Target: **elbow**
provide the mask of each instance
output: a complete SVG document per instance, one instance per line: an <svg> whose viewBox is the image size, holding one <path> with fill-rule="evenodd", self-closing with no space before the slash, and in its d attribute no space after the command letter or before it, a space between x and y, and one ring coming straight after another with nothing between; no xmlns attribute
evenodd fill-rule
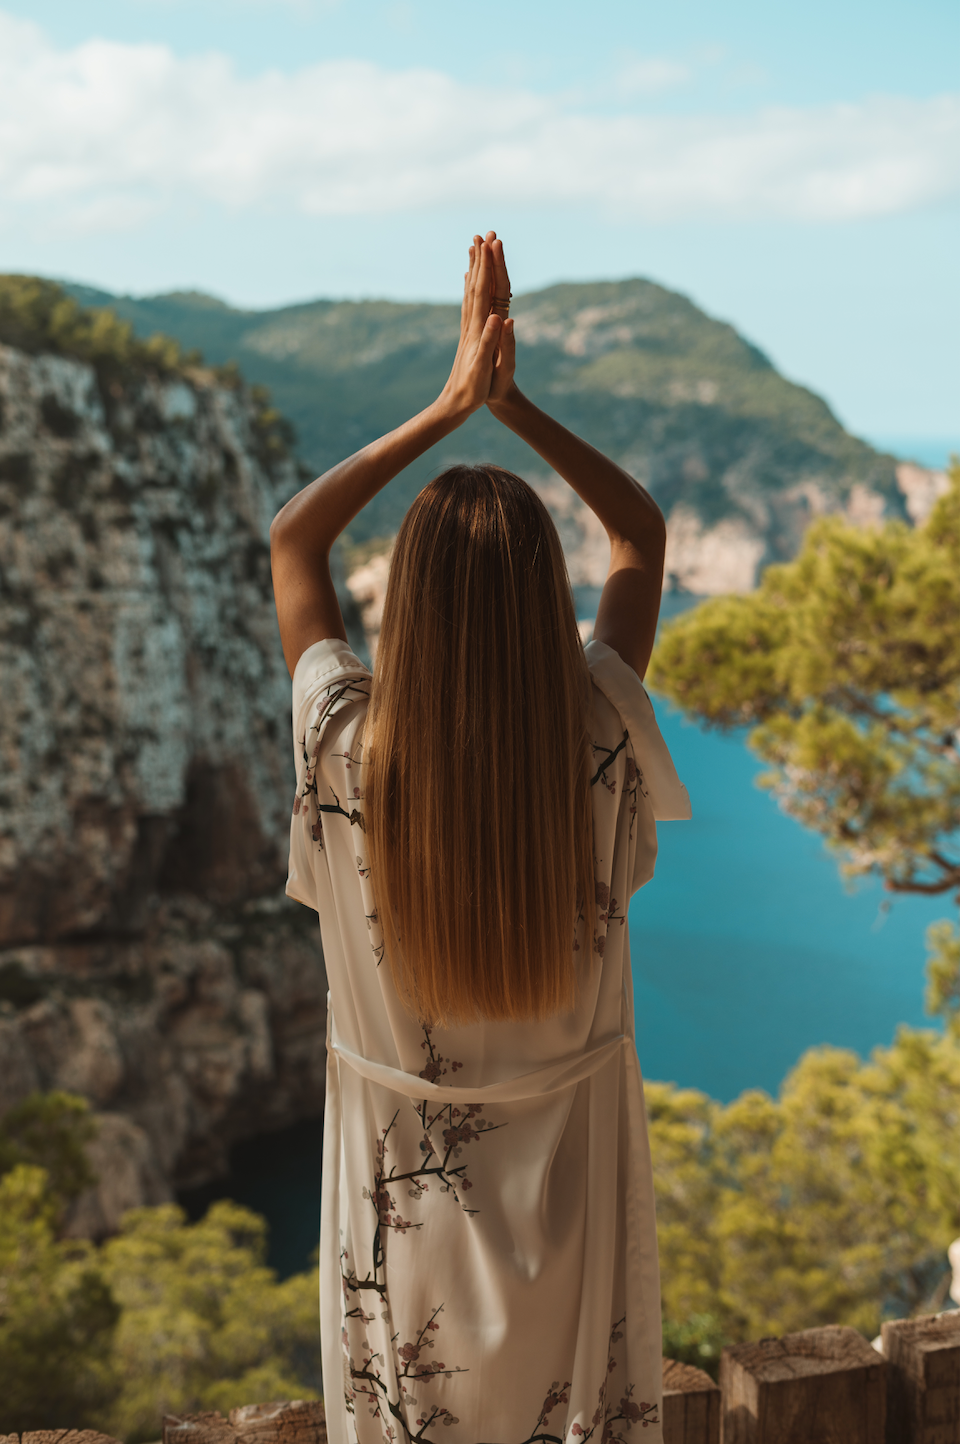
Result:
<svg viewBox="0 0 960 1444"><path fill-rule="evenodd" d="M274 517L269 528L269 539L271 555L275 556L279 551L288 549L293 541L299 529L295 525L295 518L290 514L288 502Z"/></svg>
<svg viewBox="0 0 960 1444"><path fill-rule="evenodd" d="M289 502L274 516L269 528L269 540L271 557L275 559L280 554L293 555L313 563L324 557L328 557L334 540L325 535L317 525L315 518L307 517Z"/></svg>
<svg viewBox="0 0 960 1444"><path fill-rule="evenodd" d="M611 543L612 555L624 565L645 570L649 568L662 570L665 558L667 535L666 521L660 509L652 499L647 496L642 506L629 520L628 524L608 533Z"/></svg>
<svg viewBox="0 0 960 1444"><path fill-rule="evenodd" d="M283 508L274 517L270 524L269 531L269 540L271 553L275 552L281 540L284 527L283 518Z"/></svg>
<svg viewBox="0 0 960 1444"><path fill-rule="evenodd" d="M662 557L666 547L667 531L666 520L658 504L647 494L643 499L643 505L633 520L629 534L623 537L640 550L648 554L659 553Z"/></svg>

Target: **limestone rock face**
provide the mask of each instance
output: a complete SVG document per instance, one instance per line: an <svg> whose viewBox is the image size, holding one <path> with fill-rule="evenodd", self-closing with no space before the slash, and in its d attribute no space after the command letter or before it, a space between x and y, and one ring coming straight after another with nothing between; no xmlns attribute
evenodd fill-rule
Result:
<svg viewBox="0 0 960 1444"><path fill-rule="evenodd" d="M264 404L201 370L166 379L144 373L109 382L82 361L0 348L0 1110L38 1087L81 1092L104 1117L95 1151L101 1191L77 1208L76 1227L97 1233L115 1225L121 1207L166 1196L171 1186L216 1174L233 1138L318 1112L322 1105L326 987L315 915L282 897L293 781L288 677L280 649L270 581L268 527L277 508L300 483L295 464L276 442Z"/></svg>

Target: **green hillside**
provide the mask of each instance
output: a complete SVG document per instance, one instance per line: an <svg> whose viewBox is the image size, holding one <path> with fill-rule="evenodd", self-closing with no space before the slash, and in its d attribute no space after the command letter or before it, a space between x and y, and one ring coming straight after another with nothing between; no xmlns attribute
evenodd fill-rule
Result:
<svg viewBox="0 0 960 1444"><path fill-rule="evenodd" d="M630 468L652 490L667 513L682 500L707 524L738 513L767 536L770 557L793 554L799 538L795 499L813 488L827 505L842 504L858 481L884 496L889 512L903 511L891 459L847 434L822 399L780 376L763 354L728 325L707 316L686 298L643 279L560 285L516 298L519 380L532 397ZM235 360L248 380L269 385L276 404L296 425L300 454L316 473L403 420L434 397L446 378L457 338L458 308L454 305L317 301L270 311L240 311L199 293L176 293L136 300L76 286L67 288L84 305L112 307L142 338L161 331L216 365ZM490 458L530 476L544 475L543 464L484 411L421 461L371 504L350 530L355 541L393 532L418 486L450 461Z"/></svg>

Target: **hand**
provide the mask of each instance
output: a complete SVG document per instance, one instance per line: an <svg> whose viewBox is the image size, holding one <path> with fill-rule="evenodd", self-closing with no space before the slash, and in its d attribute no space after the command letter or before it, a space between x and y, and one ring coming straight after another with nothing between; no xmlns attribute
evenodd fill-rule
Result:
<svg viewBox="0 0 960 1444"><path fill-rule="evenodd" d="M504 318L498 347L494 360L494 371L490 390L486 403L491 406L506 399L513 385L515 366L515 341L513 320ZM487 233L486 241L491 246L493 278L491 304L494 308L498 301L502 304L505 299L508 308L511 294L510 283L504 257L502 241L492 231Z"/></svg>
<svg viewBox="0 0 960 1444"><path fill-rule="evenodd" d="M463 419L487 402L494 376L494 360L499 346L503 324L500 317L491 311L494 272L492 247L489 241L476 235L469 251L469 269L465 275L464 294L461 312L460 338L451 373L439 399L441 410Z"/></svg>

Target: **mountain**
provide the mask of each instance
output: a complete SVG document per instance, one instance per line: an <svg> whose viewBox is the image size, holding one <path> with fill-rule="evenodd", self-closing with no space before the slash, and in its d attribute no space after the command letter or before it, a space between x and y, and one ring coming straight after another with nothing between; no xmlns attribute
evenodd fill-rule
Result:
<svg viewBox="0 0 960 1444"><path fill-rule="evenodd" d="M562 285L515 298L519 380L530 396L626 467L651 490L669 519L668 586L691 592L747 590L765 563L793 555L808 521L821 511L844 510L859 518L907 514L896 461L848 434L821 398L781 376L766 357L729 325L708 317L688 299L645 279ZM401 421L435 397L447 376L457 338L459 309L453 305L323 300L266 311L243 311L196 292L135 299L75 286L69 289L84 305L109 306L143 337L162 331L217 365L235 361L249 380L268 385L276 405L296 427L299 453L315 475ZM350 526L350 542L363 545L392 535L417 489L445 463L492 459L517 471L542 488L561 526L575 584L600 585L606 567L603 539L578 501L519 440L482 411L388 487Z"/></svg>

